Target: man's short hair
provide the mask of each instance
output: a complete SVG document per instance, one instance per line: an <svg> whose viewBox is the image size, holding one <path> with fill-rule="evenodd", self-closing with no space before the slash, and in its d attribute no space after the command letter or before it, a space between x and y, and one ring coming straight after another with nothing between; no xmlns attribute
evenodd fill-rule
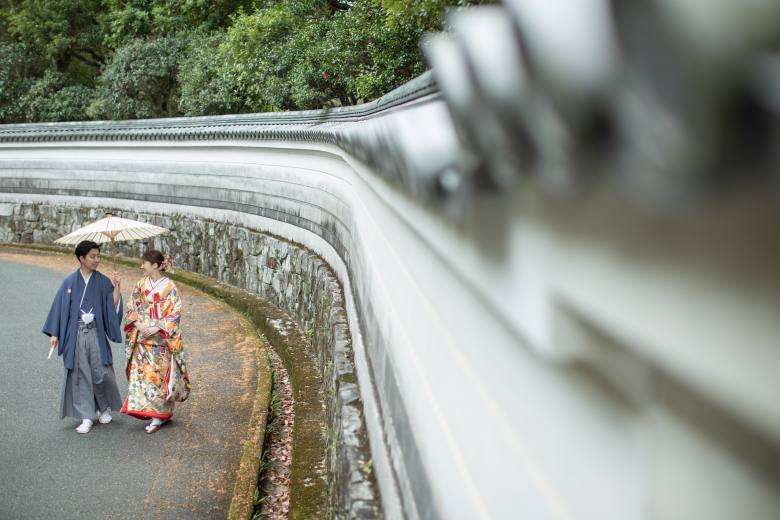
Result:
<svg viewBox="0 0 780 520"><path fill-rule="evenodd" d="M97 243L93 241L86 240L80 242L76 247L74 252L76 257L80 261L81 257L86 257L92 249L96 249L100 252L100 247Z"/></svg>

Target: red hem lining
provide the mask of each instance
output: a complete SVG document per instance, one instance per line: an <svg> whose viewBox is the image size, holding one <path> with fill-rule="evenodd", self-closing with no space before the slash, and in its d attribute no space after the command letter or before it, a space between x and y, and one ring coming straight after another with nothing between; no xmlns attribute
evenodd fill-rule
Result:
<svg viewBox="0 0 780 520"><path fill-rule="evenodd" d="M120 411L122 413L142 420L156 418L164 420L169 420L173 414L161 414L154 412L142 410L140 411L128 410L127 405L128 401L126 399Z"/></svg>

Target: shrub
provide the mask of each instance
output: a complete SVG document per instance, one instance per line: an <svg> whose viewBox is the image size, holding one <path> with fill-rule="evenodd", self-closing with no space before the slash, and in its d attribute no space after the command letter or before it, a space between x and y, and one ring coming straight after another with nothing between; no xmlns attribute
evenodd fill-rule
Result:
<svg viewBox="0 0 780 520"><path fill-rule="evenodd" d="M98 119L128 119L179 116L177 78L180 60L188 44L189 35L183 32L177 35L152 39L141 38L132 40L114 53L98 80L98 87L96 97L87 110L90 117Z"/></svg>

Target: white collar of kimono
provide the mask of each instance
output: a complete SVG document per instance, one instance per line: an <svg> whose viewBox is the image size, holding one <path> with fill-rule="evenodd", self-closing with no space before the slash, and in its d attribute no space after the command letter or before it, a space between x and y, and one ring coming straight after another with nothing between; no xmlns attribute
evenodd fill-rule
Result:
<svg viewBox="0 0 780 520"><path fill-rule="evenodd" d="M80 273L85 283L84 289L79 306L82 314L82 319L86 324L90 323L93 319L94 315L92 313L93 308L86 312L81 307L83 303L88 285L90 279L93 273L91 270L89 275L85 277L80 268L78 273Z"/></svg>
<svg viewBox="0 0 780 520"><path fill-rule="evenodd" d="M153 281L150 277L147 276L146 283L151 293L155 292L159 292L160 289L166 285L167 277L163 275L157 281Z"/></svg>

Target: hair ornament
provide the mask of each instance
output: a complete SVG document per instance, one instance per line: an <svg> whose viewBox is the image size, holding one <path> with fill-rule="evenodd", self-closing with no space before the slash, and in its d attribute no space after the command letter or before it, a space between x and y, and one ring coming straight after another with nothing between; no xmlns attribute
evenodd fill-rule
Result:
<svg viewBox="0 0 780 520"><path fill-rule="evenodd" d="M166 255L168 256L164 258L163 262L160 266L160 270L162 271L166 271L171 273L175 272L172 269L174 261L174 256L172 255Z"/></svg>

